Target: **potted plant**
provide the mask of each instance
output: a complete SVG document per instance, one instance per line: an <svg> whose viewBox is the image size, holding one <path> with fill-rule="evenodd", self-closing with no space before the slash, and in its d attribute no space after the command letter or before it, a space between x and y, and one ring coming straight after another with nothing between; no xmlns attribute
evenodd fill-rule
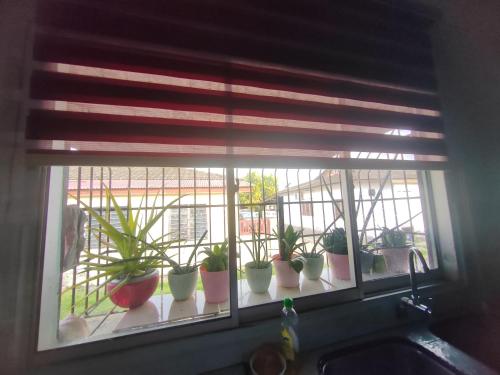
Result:
<svg viewBox="0 0 500 375"><path fill-rule="evenodd" d="M276 272L278 286L291 288L299 286L299 276L304 264L304 258L297 256L296 251L301 248L304 244L303 242L298 242L302 235L302 230L296 232L291 224L288 226L282 235L274 231L274 235L279 241L279 254L274 256L273 257L273 262Z"/></svg>
<svg viewBox="0 0 500 375"><path fill-rule="evenodd" d="M229 283L228 260L228 245L227 240L221 244L214 245L212 249L207 247L201 252L208 256L202 261L200 268L200 272L205 295L205 299L207 303L221 303L226 301L229 297Z"/></svg>
<svg viewBox="0 0 500 375"><path fill-rule="evenodd" d="M206 230L196 244L188 259L186 264L181 265L169 257L165 258L172 268L168 273L168 281L172 295L176 301L182 301L187 299L193 295L198 279L198 264L192 263L198 248L205 237L208 231Z"/></svg>
<svg viewBox="0 0 500 375"><path fill-rule="evenodd" d="M348 254L348 249L346 231L342 228L336 228L324 235L323 246L326 251L330 267L332 269L334 277L341 280L350 280L350 272Z"/></svg>
<svg viewBox="0 0 500 375"><path fill-rule="evenodd" d="M79 263L87 267L84 271L90 276L72 287L75 288L90 281L105 278L104 282L90 293L94 293L101 288L106 287L107 294L96 303L101 302L109 296L112 302L121 307L133 309L142 305L150 298L156 289L159 277L157 268L167 267L164 263L165 253L174 241L163 242L165 235L152 239L149 231L163 215L179 198L175 199L158 211L155 207L157 196L153 203L153 207L144 221L139 218L142 210L142 200L138 209L134 208L135 214L132 209L130 195L127 208L124 212L109 189L105 186L106 200L106 209L103 217L91 207L80 201L80 203L96 221L100 224L99 228L94 229L94 234L107 240L110 251L104 254L85 253L87 260ZM120 230L114 227L109 221L111 209L111 203L120 223Z"/></svg>
<svg viewBox="0 0 500 375"><path fill-rule="evenodd" d="M257 234L252 225L252 246L250 246L240 238L240 243L243 243L248 250L252 258L252 261L245 264L245 272L248 284L252 292L257 293L264 293L268 291L272 276L272 268L271 261L268 261L266 249L266 241L269 239L268 236L261 237L260 226ZM260 216L259 218L259 224L260 222Z"/></svg>
<svg viewBox="0 0 500 375"><path fill-rule="evenodd" d="M375 257L373 253L374 249L367 247L369 246L365 246L360 249L361 269L362 273L369 273L372 271L374 263L374 259Z"/></svg>
<svg viewBox="0 0 500 375"><path fill-rule="evenodd" d="M316 249L320 242L324 237L327 233L330 228L334 223L332 223L326 229L318 238L315 242L310 252L304 247L300 248L300 252L305 261L303 270L304 272L304 276L309 280L318 280L322 274L324 263L324 258L323 254L326 250L324 248L318 251Z"/></svg>
<svg viewBox="0 0 500 375"><path fill-rule="evenodd" d="M382 230L381 240L382 238L382 246L378 249L384 257L389 272L398 273L408 273L409 269L408 260L410 246L407 242L407 236L405 232L396 228L390 229L384 227Z"/></svg>

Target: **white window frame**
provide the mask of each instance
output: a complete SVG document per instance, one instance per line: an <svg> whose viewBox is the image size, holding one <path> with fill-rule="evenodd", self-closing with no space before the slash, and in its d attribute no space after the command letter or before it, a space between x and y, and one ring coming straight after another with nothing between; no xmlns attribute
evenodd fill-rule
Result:
<svg viewBox="0 0 500 375"><path fill-rule="evenodd" d="M47 291L40 287L37 309L39 318L34 341L34 364L43 364L147 344L238 327L242 323L275 317L278 302L238 309L236 236L235 199L238 188L235 183L234 168L290 168L289 164L272 160L262 160L247 165L241 163L237 166L224 159L210 161L178 158L139 159L135 158L89 158L85 160L68 157L62 165L101 165L128 166L132 165L174 167L201 167L226 168L227 190L227 211L229 247L230 281L230 309L228 317L180 326L164 328L160 325L149 330L127 335L104 341L96 341L44 351L38 351L38 334L40 326L48 323L50 311L40 308L42 298L48 298ZM408 288L410 278L406 275L373 281L363 282L360 264L356 223L350 219L353 215L354 203L353 189L346 186L354 187L350 170L361 169L426 170L421 172L425 177L425 184L421 187L426 198L425 203L428 207L427 230L432 230L432 235L436 243L436 253L438 257L438 268L423 276L423 281L432 282L443 278L442 262L440 249L446 247L447 253L455 253L449 210L437 217L433 197L434 190L445 195L445 199L440 201L440 209L448 207L444 174L431 163L410 161L361 160L333 160L335 161L294 163L293 168L340 169L346 182L342 184L343 194L346 198L346 228L350 228L350 265L356 281L355 287L348 289L301 297L296 300L297 310L302 311L325 307L333 304L358 301L375 293L385 293L394 289ZM54 198L56 193L63 194L60 177L47 168L47 182L44 187L45 191L52 190L54 194L46 194L48 207L62 207L63 200ZM44 235L40 245L51 244L55 247L60 246L61 236L57 236L61 223L47 216L43 222L49 229ZM43 283L57 288L56 282L47 275L55 263L46 254L39 266L43 276ZM62 164L48 157L45 162L53 165ZM37 159L37 165L44 162L44 157ZM437 232L445 232L445 237L438 236ZM60 306L58 301L53 306Z"/></svg>

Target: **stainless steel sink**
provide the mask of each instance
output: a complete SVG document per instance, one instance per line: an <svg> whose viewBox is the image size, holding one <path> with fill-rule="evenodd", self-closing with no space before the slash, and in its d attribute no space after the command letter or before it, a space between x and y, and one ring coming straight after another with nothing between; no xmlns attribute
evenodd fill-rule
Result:
<svg viewBox="0 0 500 375"><path fill-rule="evenodd" d="M430 352L422 347L404 339L388 339L386 340L380 340L349 347L327 354L321 357L318 363L318 369L320 374L351 375L362 375L379 374L390 375L394 374L415 375L443 375L460 374Z"/></svg>

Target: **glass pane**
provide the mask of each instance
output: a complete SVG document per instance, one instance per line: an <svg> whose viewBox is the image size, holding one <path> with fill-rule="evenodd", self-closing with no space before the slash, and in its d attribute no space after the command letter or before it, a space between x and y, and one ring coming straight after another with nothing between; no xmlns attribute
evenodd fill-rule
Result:
<svg viewBox="0 0 500 375"><path fill-rule="evenodd" d="M119 336L139 331L190 323L229 316L229 284L227 240L227 215L226 177L223 169L141 167L51 167L47 227L46 243L39 350Z"/></svg>
<svg viewBox="0 0 500 375"><path fill-rule="evenodd" d="M356 219L361 252L361 265L364 281L400 275L408 272L408 252L410 247L414 246L422 252L430 268L436 268L437 264L434 249L429 247L430 242L426 226L423 197L420 187L421 174L417 171L409 170L388 171L380 170L353 170L353 175L356 210Z"/></svg>
<svg viewBox="0 0 500 375"><path fill-rule="evenodd" d="M350 243L346 239L350 234L349 227L346 234L344 230L344 198L342 192L342 172L337 170L301 169L238 169L234 172L239 184L236 208L237 225L238 279L239 307L244 307L278 301L286 297L299 297L356 287ZM339 241L333 250L333 234L338 233Z"/></svg>

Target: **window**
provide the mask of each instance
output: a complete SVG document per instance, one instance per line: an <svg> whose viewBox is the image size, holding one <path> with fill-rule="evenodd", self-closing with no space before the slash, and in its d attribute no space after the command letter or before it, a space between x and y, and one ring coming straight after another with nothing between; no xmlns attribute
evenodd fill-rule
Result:
<svg viewBox="0 0 500 375"><path fill-rule="evenodd" d="M158 284L147 302L136 309L118 306L110 300L105 269L89 269L85 265L91 262L109 264L117 251L100 221L88 212L89 206L119 231L123 231L119 212L138 217L143 224L158 211L168 206L164 214L151 228L146 241L171 242L166 255L180 264L185 264L196 244L201 243L191 262L198 264L204 259L203 249L218 246L230 239L228 212L234 208L237 275L237 288L238 308L254 308L282 300L286 296L297 298L320 295L335 295L343 291L356 291L356 297L364 288L356 282L356 273L360 272L365 283L397 277L407 272L407 250L401 249L395 254L383 247L383 228L404 232L405 244L418 247L433 270L438 267L436 249L430 230L429 202L424 193L425 173L413 170L361 170L237 168L233 175L239 182L233 207L227 200L227 174L225 169L148 167L52 167L49 194L49 222L47 228L45 254L51 265L45 265L42 306L42 319L48 323L41 325L39 347L43 349L95 340L158 328L229 317L230 299L217 303L208 303L203 282L198 278L194 293L183 301L175 301L168 275L173 266L166 259L157 264ZM304 257L303 270L299 273L295 284L283 286L283 277L276 263L280 255L279 235L289 227L298 235L296 255ZM247 265L253 261L252 251L261 244L261 260L270 264L269 282L260 293L254 289ZM345 231L345 250L329 247L327 237L335 230ZM314 248L323 260L312 278L309 254ZM56 239L61 237L54 222L64 217L63 242L58 245ZM107 187L116 201L116 206L107 203L106 192ZM356 270L354 264L355 249L359 250L360 270ZM72 324L75 319L83 326L76 329ZM349 193L347 181L350 177L353 188ZM309 212L303 209L304 205L312 207ZM352 203L355 210L345 210Z"/></svg>
<svg viewBox="0 0 500 375"><path fill-rule="evenodd" d="M434 243L434 231L424 169L444 169L447 158L439 101L435 88L430 40L423 27L429 27L429 20L382 3L359 14L356 5L321 2L316 9L277 2L260 7L222 2L197 4L199 12L210 17L194 17L192 3L172 0L167 7L158 7L157 1L124 4L45 0L36 9L29 105L24 144L33 163L48 170L47 195L38 349L43 350L160 329L169 329L162 339L234 327L249 317L275 316L278 302L286 295L296 297L299 310L363 298L365 291L406 282L405 270L391 268L390 251L396 249L381 242L383 230L391 230L408 245L419 247L435 269L440 251ZM331 35L323 25L339 24L340 32ZM369 29L371 37L353 42L352 35L362 36ZM382 17L393 20L381 27L377 21ZM406 27L417 32L400 33ZM298 23L305 31L296 33Z"/></svg>
<svg viewBox="0 0 500 375"><path fill-rule="evenodd" d="M430 268L437 268L437 263L433 238L429 236L428 227L430 221L428 203L425 198L422 187L426 182L424 172L409 170L353 170L353 175L357 225L360 244L363 277L365 281L408 273L408 246L414 246L422 252ZM391 249L384 242L384 229L402 233L403 246L398 245Z"/></svg>
<svg viewBox="0 0 500 375"><path fill-rule="evenodd" d="M312 216L313 207L312 203L307 202L305 194L301 194L301 200L303 203L302 202L300 206L301 214L304 216ZM305 204L304 202L305 200Z"/></svg>
<svg viewBox="0 0 500 375"><path fill-rule="evenodd" d="M240 181L248 180L248 176L257 176L252 186L249 202L246 198L249 186L240 186L238 196L243 198L235 206L240 218L243 212L250 211L252 216L260 219L261 226L254 225L254 236L251 230L243 232L240 223L238 237L238 264L239 276L238 287L239 307L244 308L282 300L285 296L300 297L349 289L356 286L354 274L353 253L351 243L346 247L344 255L339 256L321 255L323 260L317 275L309 279L305 274L310 267L303 265L307 270L298 274L291 270L290 275L297 276L296 282L284 287L283 279L288 276L286 272L281 275L276 262L279 255L279 242L277 238L280 224L280 217L283 217L283 228L291 227L299 235L298 244L303 243L295 253L301 256L302 250L310 253L317 241L316 251L322 254L324 250L321 234L326 230L345 227L344 215L335 207L343 207L342 180L341 171L335 170L303 169L240 169L235 170L235 175ZM249 271L246 265L254 260L251 253L261 243L263 251L262 259L272 263L273 275L263 293L255 293L247 274ZM341 258L342 270L339 276L340 267L333 266L332 259ZM310 211L304 211L303 206L310 207ZM300 192L307 189L308 193ZM346 233L350 233L349 227Z"/></svg>
<svg viewBox="0 0 500 375"><path fill-rule="evenodd" d="M227 238L227 204L224 169L111 167L72 167L51 167L45 256L43 312L41 317L44 322L40 327L39 349L44 349L112 337L150 329L229 316L229 279L216 287L226 290L225 296L213 303L208 303L201 278L197 269L193 295L181 301L175 301L168 272L172 270L167 257L181 265L186 264L196 244L200 242L191 264L200 264L201 250L222 245ZM124 232L120 215L137 218L137 225L141 228L164 207L168 207L163 215L152 225L144 239L145 243L163 244L165 259L156 264L157 284L147 302L136 308L123 307L111 300L106 265L111 265L116 258L125 258L117 253L117 247L109 231L97 217L101 216L118 231ZM157 256L152 245L141 257ZM63 220L65 224L62 235L65 241L56 241L61 237L60 224ZM117 205L107 199L106 188L110 192ZM99 267L87 267L89 263L98 263ZM87 207L97 214L92 215Z"/></svg>
<svg viewBox="0 0 500 375"><path fill-rule="evenodd" d="M192 207L188 208L181 208L178 210L173 210L169 212L169 226L172 239L183 239L192 241L196 241L200 239L207 228L207 212L206 207Z"/></svg>

